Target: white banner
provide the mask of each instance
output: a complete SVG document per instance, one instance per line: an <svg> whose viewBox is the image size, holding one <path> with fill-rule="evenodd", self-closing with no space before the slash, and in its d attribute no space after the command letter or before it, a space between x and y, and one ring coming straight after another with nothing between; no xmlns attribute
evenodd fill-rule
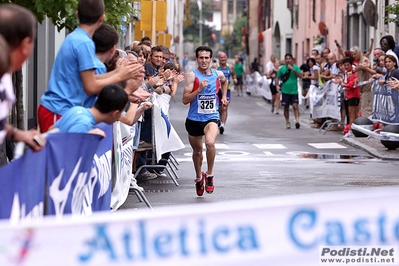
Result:
<svg viewBox="0 0 399 266"><path fill-rule="evenodd" d="M175 151L185 148L184 144L181 140L170 121L166 121L167 118L161 116L161 111L160 106L156 97L152 97L154 98L153 105L154 116L153 120L155 128L156 157L158 161L163 153ZM169 129L167 123L169 123Z"/></svg>
<svg viewBox="0 0 399 266"><path fill-rule="evenodd" d="M261 96L265 99L267 100L271 100L272 98L271 90L270 89L270 85L271 79L267 79L266 76L262 75L258 72L257 71L253 73L248 75L247 74L246 85L246 92L250 92L252 96L253 94L254 96L258 95Z"/></svg>
<svg viewBox="0 0 399 266"><path fill-rule="evenodd" d="M398 188L380 188L374 189L312 194L209 204L200 204L181 206L177 208L160 208L155 211L143 210L120 211L113 213L96 213L89 217L78 219L67 216L61 221L51 218L45 218L41 223L12 226L5 222L0 224L0 265L55 265L59 266L90 265L237 265L313 266L319 264L319 246L399 246L399 209L395 204L399 196Z"/></svg>
<svg viewBox="0 0 399 266"><path fill-rule="evenodd" d="M114 212L124 203L127 198L130 186L132 175L132 163L133 141L133 136L130 132L130 127L118 121L114 123L114 139L113 137L114 145L114 163L113 161L114 172L113 187L111 197L111 207Z"/></svg>
<svg viewBox="0 0 399 266"><path fill-rule="evenodd" d="M327 81L322 86L316 87L313 85L310 86L309 95L312 117L313 119L320 118L327 118L327 117L335 119L341 119L340 106L340 96L339 85L331 81Z"/></svg>

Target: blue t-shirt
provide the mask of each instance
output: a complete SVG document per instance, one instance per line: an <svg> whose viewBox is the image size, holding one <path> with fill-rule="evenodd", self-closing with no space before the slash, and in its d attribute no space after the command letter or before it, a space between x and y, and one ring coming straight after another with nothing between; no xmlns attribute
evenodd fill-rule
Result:
<svg viewBox="0 0 399 266"><path fill-rule="evenodd" d="M93 129L97 123L94 117L87 107L85 108L80 106L76 106L71 108L55 123L55 127L59 129L61 133L64 132L85 133Z"/></svg>
<svg viewBox="0 0 399 266"><path fill-rule="evenodd" d="M50 111L56 114L63 115L69 109L74 106L83 106L89 96L84 91L80 73L87 70L96 69L98 65L95 63L98 59L95 53L95 45L88 33L80 28L76 28L72 33L68 35L62 44L53 65L48 85L48 89L41 98L41 104Z"/></svg>
<svg viewBox="0 0 399 266"><path fill-rule="evenodd" d="M96 56L95 63L96 67L95 74L97 75L101 74L105 74L107 71L105 64L97 57ZM98 95L93 95L91 96L87 96L87 98L84 102L83 105L83 107L89 108L93 107Z"/></svg>
<svg viewBox="0 0 399 266"><path fill-rule="evenodd" d="M194 69L195 78L193 87L193 91L197 90L204 79L208 80L208 86L204 88L191 103L187 118L191 120L200 122L204 122L208 121L212 119L219 119L219 114L218 110L219 106L218 92L221 87L220 80L216 70L212 69L210 75L200 73L197 69Z"/></svg>

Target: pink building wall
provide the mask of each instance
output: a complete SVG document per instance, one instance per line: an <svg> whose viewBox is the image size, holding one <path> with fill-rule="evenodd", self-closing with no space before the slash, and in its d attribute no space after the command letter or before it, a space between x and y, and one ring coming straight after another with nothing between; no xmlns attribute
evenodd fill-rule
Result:
<svg viewBox="0 0 399 266"><path fill-rule="evenodd" d="M346 0L318 0L314 1L310 0L295 0L294 10L297 8L298 12L297 25L294 17L294 35L293 48L294 56L297 60L297 64L301 64L305 60L304 53L310 54L311 50L315 48L314 39L320 34L319 25L320 22L324 22L328 29L328 32L325 37L326 38L325 47L331 48L329 49L338 55L338 51L334 41L335 39L341 44L343 44L345 39L346 29L344 30L346 10ZM315 2L315 7L313 7L313 2ZM294 11L294 16L296 12Z"/></svg>

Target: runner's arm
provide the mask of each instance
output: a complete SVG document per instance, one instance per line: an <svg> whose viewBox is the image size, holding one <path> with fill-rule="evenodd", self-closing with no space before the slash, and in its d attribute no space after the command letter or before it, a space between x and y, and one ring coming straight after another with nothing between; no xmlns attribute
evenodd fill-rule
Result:
<svg viewBox="0 0 399 266"><path fill-rule="evenodd" d="M237 78L233 65L232 67L231 65L230 70L232 74L233 82L236 83L237 83Z"/></svg>
<svg viewBox="0 0 399 266"><path fill-rule="evenodd" d="M202 91L203 88L202 83L198 89L194 90L193 89L195 77L195 75L193 71L192 71L187 74L185 86L184 88L182 101L184 105L185 105L192 102L198 94Z"/></svg>
<svg viewBox="0 0 399 266"><path fill-rule="evenodd" d="M222 97L226 98L227 97L228 83L226 77L225 77L223 72L219 71L217 71L219 78L221 82L222 90Z"/></svg>

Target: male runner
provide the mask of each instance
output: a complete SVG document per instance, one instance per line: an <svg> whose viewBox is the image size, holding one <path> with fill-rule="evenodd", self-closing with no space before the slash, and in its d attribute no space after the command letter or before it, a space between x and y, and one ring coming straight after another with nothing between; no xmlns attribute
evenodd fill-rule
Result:
<svg viewBox="0 0 399 266"><path fill-rule="evenodd" d="M187 74L186 82L182 101L185 105L190 103L190 107L185 124L190 144L193 150L192 157L196 174L196 192L198 196L202 196L205 189L208 194L214 192L213 177L214 179L213 170L216 152L215 145L216 138L218 134L218 126L220 122L220 117L218 111L219 104L218 95L219 90L222 89L222 98L221 103L227 106L228 102L226 98L228 84L223 72L211 68L213 50L207 46L201 46L196 49L196 54L197 68ZM202 148L203 144L202 139L205 134L205 138L207 165L207 172L201 172L202 161L203 159Z"/></svg>
<svg viewBox="0 0 399 266"><path fill-rule="evenodd" d="M219 63L216 70L222 71L228 82L228 88L226 98L229 103L230 103L231 95L230 97L231 93L230 89L231 87L230 79L231 75L233 78L233 82L237 84L237 79L234 70L234 68L230 66L227 62L227 57L226 53L220 51L219 56ZM228 105L225 105L227 106L221 104L222 95L222 91L220 89L218 94L219 100L219 111L221 123L219 130L220 134L223 134L225 129L224 128L227 119L228 109Z"/></svg>

